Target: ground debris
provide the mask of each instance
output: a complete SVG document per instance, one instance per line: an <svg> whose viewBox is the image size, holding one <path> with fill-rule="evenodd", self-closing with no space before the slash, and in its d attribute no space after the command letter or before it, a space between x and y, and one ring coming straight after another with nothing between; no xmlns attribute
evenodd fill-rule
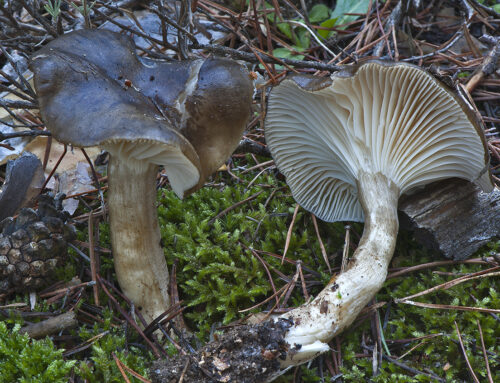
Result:
<svg viewBox="0 0 500 383"><path fill-rule="evenodd" d="M276 375L280 369L280 359L284 358L288 350L288 345L284 339L284 335L291 324L288 320L281 319L277 322L269 321L256 325L236 327L228 331L223 335L203 348L193 355L180 355L168 360L157 360L151 369L152 383L177 383L182 376L184 383L232 382L247 383L261 383L267 381L269 377Z"/></svg>

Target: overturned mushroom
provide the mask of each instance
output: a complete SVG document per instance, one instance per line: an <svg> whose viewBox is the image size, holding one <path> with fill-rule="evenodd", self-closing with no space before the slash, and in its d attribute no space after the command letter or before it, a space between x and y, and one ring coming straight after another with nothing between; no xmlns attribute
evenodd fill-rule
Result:
<svg viewBox="0 0 500 383"><path fill-rule="evenodd" d="M324 79L304 76L291 76L271 91L266 119L266 140L278 167L285 176L295 199L306 209L327 222L343 220L365 222L363 236L345 272L333 277L321 293L312 301L281 316L294 322L284 338L292 348L282 366L298 365L328 350L327 342L351 323L382 286L394 250L398 228L397 206L399 196L409 190L432 181L452 177L459 177L476 183L485 191L491 191L493 187L488 168L488 155L480 125L470 106L440 82L418 67L399 63L369 62Z"/></svg>
<svg viewBox="0 0 500 383"><path fill-rule="evenodd" d="M169 305L167 264L160 243L160 234L156 209L156 178L158 165L163 165L173 190L181 198L201 187L205 181L226 159L237 145L249 116L253 87L247 72L240 64L224 59L212 59L175 62L139 61L135 53L134 44L128 37L104 30L80 30L58 38L39 51L32 59L31 64L42 117L48 128L59 141L79 147L98 145L111 154L108 168L110 228L115 267L119 283L123 291L141 310L148 321L163 313Z"/></svg>

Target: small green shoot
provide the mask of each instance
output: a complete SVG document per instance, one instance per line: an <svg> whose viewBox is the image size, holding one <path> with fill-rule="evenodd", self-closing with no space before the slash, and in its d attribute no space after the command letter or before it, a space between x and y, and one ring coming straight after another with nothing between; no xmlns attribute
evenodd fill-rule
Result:
<svg viewBox="0 0 500 383"><path fill-rule="evenodd" d="M58 18L61 12L61 0L54 0L53 4L52 1L48 0L47 2L48 3L44 5L44 8L49 14L51 16L54 23L57 23Z"/></svg>
<svg viewBox="0 0 500 383"><path fill-rule="evenodd" d="M74 9L78 11L82 16L87 17L87 16L90 12L90 11L94 6L96 2L96 1L93 2L85 8L85 4L83 1L81 6L79 6L72 2L70 3Z"/></svg>

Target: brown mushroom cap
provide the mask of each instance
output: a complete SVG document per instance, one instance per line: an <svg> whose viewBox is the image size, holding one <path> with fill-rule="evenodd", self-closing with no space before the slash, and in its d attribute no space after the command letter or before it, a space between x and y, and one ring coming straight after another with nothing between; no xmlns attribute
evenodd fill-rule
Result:
<svg viewBox="0 0 500 383"><path fill-rule="evenodd" d="M469 105L450 91L448 87L423 70L415 66L401 63L369 62L333 75L331 79L320 80L305 76L290 76L271 91L266 119L266 140L279 169L286 177L295 198L301 205L325 221L349 220L364 221L363 212L357 197L357 181L359 173L381 173L394 183L402 193L431 181L452 177L462 178L475 182L487 192L493 188L488 165L488 155L480 124Z"/></svg>
<svg viewBox="0 0 500 383"><path fill-rule="evenodd" d="M253 86L246 69L234 61L218 58L177 62L141 62L136 55L132 39L119 34L103 30L81 30L64 35L37 52L31 63L42 116L52 134L62 142L82 147L95 145L103 147L113 154L164 165L173 189L181 197L201 187L209 175L215 171L231 153L238 143L250 113Z"/></svg>

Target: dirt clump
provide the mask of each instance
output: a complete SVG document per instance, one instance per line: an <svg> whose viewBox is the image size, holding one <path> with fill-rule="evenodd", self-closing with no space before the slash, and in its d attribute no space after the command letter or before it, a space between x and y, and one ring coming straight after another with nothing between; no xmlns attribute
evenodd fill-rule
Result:
<svg viewBox="0 0 500 383"><path fill-rule="evenodd" d="M284 359L289 350L289 346L284 339L285 334L292 324L289 320L281 319L277 321L267 321L256 325L235 327L225 333L199 350L196 354L186 355L180 355L168 360L159 360L154 363L150 372L153 383L177 383L182 375L184 383L204 383L215 382L260 383L267 381L270 377L280 373L280 359Z"/></svg>

